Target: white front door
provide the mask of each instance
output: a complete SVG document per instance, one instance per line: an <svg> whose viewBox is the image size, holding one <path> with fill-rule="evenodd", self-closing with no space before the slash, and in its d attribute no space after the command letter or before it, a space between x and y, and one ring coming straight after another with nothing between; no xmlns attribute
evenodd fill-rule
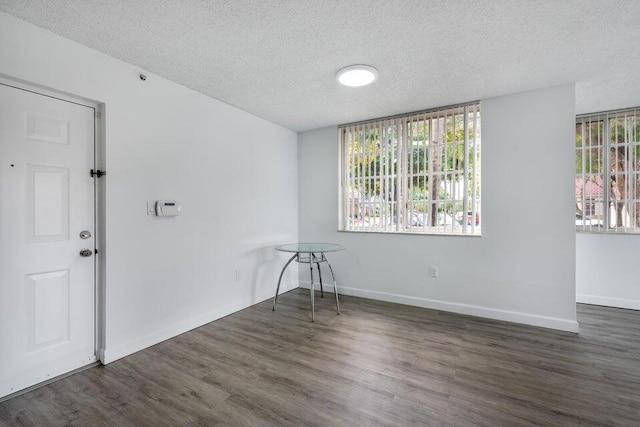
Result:
<svg viewBox="0 0 640 427"><path fill-rule="evenodd" d="M93 108L0 84L0 397L4 396L91 363L95 361L95 229L94 180L89 173L94 164L94 122L95 112ZM80 256L81 249L89 249L90 255Z"/></svg>

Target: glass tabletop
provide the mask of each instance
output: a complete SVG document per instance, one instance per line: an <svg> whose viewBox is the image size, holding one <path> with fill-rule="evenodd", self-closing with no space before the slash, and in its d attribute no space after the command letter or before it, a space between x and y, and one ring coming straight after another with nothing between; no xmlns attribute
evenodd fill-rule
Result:
<svg viewBox="0 0 640 427"><path fill-rule="evenodd" d="M340 251L345 249L345 247L341 245L332 243L295 243L291 244L287 244L279 246L274 249L285 252L304 253L319 253Z"/></svg>

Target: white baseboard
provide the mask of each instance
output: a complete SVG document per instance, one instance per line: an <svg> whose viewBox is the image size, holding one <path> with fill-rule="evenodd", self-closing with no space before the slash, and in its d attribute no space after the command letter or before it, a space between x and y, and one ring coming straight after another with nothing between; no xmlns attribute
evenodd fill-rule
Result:
<svg viewBox="0 0 640 427"><path fill-rule="evenodd" d="M541 327L577 333L578 331L578 322L566 319L496 309L424 298L396 294L362 289L338 286L338 293L342 294L359 297L420 307L437 310L462 314ZM310 281L300 281L300 287L309 289L310 285ZM330 285L324 285L322 289L326 292L333 292L333 287Z"/></svg>
<svg viewBox="0 0 640 427"><path fill-rule="evenodd" d="M577 302L580 303L604 306L627 309L640 310L640 300L625 299L619 298L615 298L581 294L577 294L576 297Z"/></svg>
<svg viewBox="0 0 640 427"><path fill-rule="evenodd" d="M262 294L250 297L236 303L215 309L209 312L181 322L139 338L111 347L105 348L104 353L100 355L103 364L107 364L164 341L241 310L268 299L273 298L275 292L269 291ZM283 283L279 294L287 292L293 289L297 288L296 284L291 284L287 285Z"/></svg>

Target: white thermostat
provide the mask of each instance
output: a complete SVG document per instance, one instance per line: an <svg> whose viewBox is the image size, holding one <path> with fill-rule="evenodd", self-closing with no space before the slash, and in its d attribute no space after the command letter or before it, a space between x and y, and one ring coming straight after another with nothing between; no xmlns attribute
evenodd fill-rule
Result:
<svg viewBox="0 0 640 427"><path fill-rule="evenodd" d="M167 200L156 201L156 205L155 214L158 216L165 217L169 217L178 216L181 211L181 206L177 201Z"/></svg>

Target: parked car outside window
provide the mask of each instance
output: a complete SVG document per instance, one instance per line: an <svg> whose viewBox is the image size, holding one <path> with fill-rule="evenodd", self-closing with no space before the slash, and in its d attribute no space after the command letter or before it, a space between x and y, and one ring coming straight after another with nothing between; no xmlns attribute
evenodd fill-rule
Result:
<svg viewBox="0 0 640 427"><path fill-rule="evenodd" d="M600 219L596 219L585 216L578 212L576 212L576 216L575 223L576 226L583 226L602 227L604 222Z"/></svg>
<svg viewBox="0 0 640 427"><path fill-rule="evenodd" d="M467 224L468 225L472 225L473 221L473 212L468 210L466 218ZM463 224L463 214L464 213L460 212L456 215L456 219L459 224ZM480 218L479 213L476 213L475 218L475 225L479 225L480 221Z"/></svg>

